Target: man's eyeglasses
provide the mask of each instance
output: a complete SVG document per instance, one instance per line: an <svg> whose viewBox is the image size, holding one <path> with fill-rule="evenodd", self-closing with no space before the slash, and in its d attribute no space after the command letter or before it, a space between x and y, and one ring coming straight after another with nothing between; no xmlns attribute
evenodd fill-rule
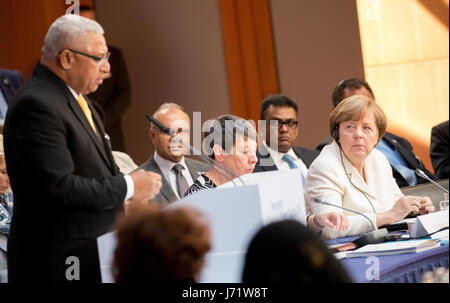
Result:
<svg viewBox="0 0 450 303"><path fill-rule="evenodd" d="M174 136L183 135L188 135L190 134L190 130L188 129L184 129L178 128L180 129L176 129L172 130L170 129L172 133ZM162 134L167 134L161 130L157 127L154 127L153 130L156 131L160 132Z"/></svg>
<svg viewBox="0 0 450 303"><path fill-rule="evenodd" d="M298 122L297 120L289 119L285 121L279 120L275 119L277 120L270 120L266 121L269 125L270 128L275 129L281 129L285 124L288 128L292 129L296 128L298 126Z"/></svg>
<svg viewBox="0 0 450 303"><path fill-rule="evenodd" d="M93 59L97 64L99 66L108 61L110 56L110 52L109 52L103 57L99 57L82 52L68 48L67 50L68 50L76 54L77 54ZM58 55L62 53L63 50L61 50L58 54Z"/></svg>

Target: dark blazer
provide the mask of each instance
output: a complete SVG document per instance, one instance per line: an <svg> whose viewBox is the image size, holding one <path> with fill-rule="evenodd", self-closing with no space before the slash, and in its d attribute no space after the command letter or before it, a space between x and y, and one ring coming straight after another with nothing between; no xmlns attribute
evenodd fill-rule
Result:
<svg viewBox="0 0 450 303"><path fill-rule="evenodd" d="M261 144L257 151L257 155L258 161L254 168L253 172L269 171L278 170L273 160L270 156L269 152L264 145ZM292 147L294 152L305 164L308 169L314 160L320 153L311 149L300 147ZM261 160L265 162L263 166Z"/></svg>
<svg viewBox="0 0 450 303"><path fill-rule="evenodd" d="M104 80L103 82L96 91L88 95L89 98L97 103L102 109L104 116L105 129L110 137L113 150L116 150L124 152L124 137L122 127L122 116L130 104L130 99L131 95L127 69L121 50L111 46L108 47L111 54L109 60L111 68L111 77Z"/></svg>
<svg viewBox="0 0 450 303"><path fill-rule="evenodd" d="M101 142L91 127L81 108L63 81L46 67L38 63L32 74L17 93L8 111L4 128L4 144L8 172L14 196L14 208L8 244L8 252L9 282L23 281L44 282L66 281L66 271L75 272L72 266L78 266L75 261L70 262L69 256L78 257L80 278L85 281L100 281L100 276L96 238L109 231L116 218L118 211L122 209L127 189L126 183L114 161L108 141ZM103 128L97 113L87 99L101 138L105 138Z"/></svg>
<svg viewBox="0 0 450 303"><path fill-rule="evenodd" d="M433 174L426 169L422 161L414 154L412 145L406 139L388 132L386 132L383 138L390 146L398 151L408 165L409 168L414 170L418 168L425 172L430 178L433 178ZM399 172L391 165L393 171L393 175L399 187L409 186L407 182ZM321 142L316 148L316 150L321 151L325 145L329 144L331 137ZM429 182L422 178L417 177L417 184Z"/></svg>
<svg viewBox="0 0 450 303"><path fill-rule="evenodd" d="M0 69L0 89L2 92L8 105L9 107L9 105L12 100L15 93L23 83L23 79L22 74L18 71L14 70Z"/></svg>
<svg viewBox="0 0 450 303"><path fill-rule="evenodd" d="M447 121L439 124L433 127L431 133L430 152L430 156L435 174L436 179L442 179L449 178L449 119Z"/></svg>
<svg viewBox="0 0 450 303"><path fill-rule="evenodd" d="M179 199L168 181L165 177L158 165L152 156L149 160L135 170L142 169L160 174L162 177L162 185L160 191L160 193L151 200L162 207L166 206L171 203ZM201 173L209 171L209 166L202 162L192 159L185 157L185 161L188 168L189 172L193 179L195 181Z"/></svg>

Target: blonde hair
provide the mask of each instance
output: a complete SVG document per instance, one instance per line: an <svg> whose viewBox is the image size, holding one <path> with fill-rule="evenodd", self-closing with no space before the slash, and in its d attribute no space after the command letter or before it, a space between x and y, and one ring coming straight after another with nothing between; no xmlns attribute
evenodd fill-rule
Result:
<svg viewBox="0 0 450 303"><path fill-rule="evenodd" d="M378 104L374 100L362 95L352 95L354 96L347 97L336 106L329 116L329 128L331 136L335 139L334 133L339 127L340 123L348 121L354 121L359 120L363 113L369 110L374 114L375 119L375 123L378 130L378 143L386 132L387 120L386 116L384 112Z"/></svg>

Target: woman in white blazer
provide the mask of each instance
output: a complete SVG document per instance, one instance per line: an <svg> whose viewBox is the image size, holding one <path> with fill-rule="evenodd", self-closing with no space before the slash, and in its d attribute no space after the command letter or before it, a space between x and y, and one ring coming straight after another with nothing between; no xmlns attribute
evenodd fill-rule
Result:
<svg viewBox="0 0 450 303"><path fill-rule="evenodd" d="M335 212L338 208L317 203L314 199L320 200L363 213L371 220L346 210L341 210L348 219L349 223L347 230L319 226L322 230L322 237L328 239L356 235L370 231L375 227L393 223L402 219L410 213L427 213L435 210L429 197L403 196L392 175L392 170L388 161L382 153L374 148L385 133L387 121L384 112L373 100L361 95L355 95L345 99L330 113L329 120L330 131L334 140L325 147L309 168L305 185L305 200L308 212L312 214L317 214Z"/></svg>

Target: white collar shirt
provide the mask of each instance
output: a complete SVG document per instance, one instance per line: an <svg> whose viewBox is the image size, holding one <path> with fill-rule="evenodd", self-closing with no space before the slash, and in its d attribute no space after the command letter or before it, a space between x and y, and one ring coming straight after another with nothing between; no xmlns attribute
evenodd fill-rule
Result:
<svg viewBox="0 0 450 303"><path fill-rule="evenodd" d="M302 174L306 177L306 175L308 170L306 166L302 160L298 157L292 148L286 153L282 153L275 150L271 148L267 145L265 141L263 143L267 150L269 151L270 155L278 169L279 170L289 170L290 168L288 163L281 158L286 154L287 154L292 157L295 163L300 169Z"/></svg>
<svg viewBox="0 0 450 303"><path fill-rule="evenodd" d="M155 151L154 155L154 159L158 166L161 170L165 178L169 183L176 195L178 196L177 186L176 179L176 174L172 168L178 164L183 165L184 169L181 174L185 177L188 184L190 187L194 182L194 181L190 173L184 157L177 163L173 162L162 157ZM181 198L183 197L178 197Z"/></svg>

